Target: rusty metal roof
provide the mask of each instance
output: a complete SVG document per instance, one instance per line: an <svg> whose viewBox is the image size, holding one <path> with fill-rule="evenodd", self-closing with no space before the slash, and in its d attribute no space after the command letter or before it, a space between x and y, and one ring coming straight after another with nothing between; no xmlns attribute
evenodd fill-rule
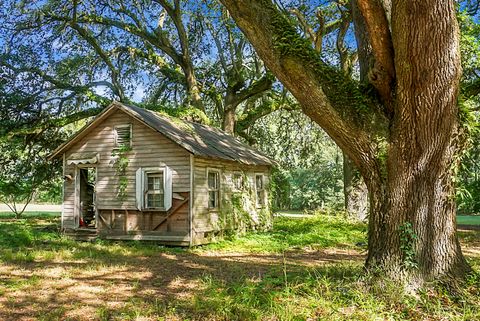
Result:
<svg viewBox="0 0 480 321"><path fill-rule="evenodd" d="M154 130L162 134L194 155L206 158L227 160L249 165L273 165L274 161L262 153L234 137L219 129L209 126L183 120L142 108L117 102L114 102L95 118L93 122L82 129L68 141L53 152L50 158L54 157L76 140L81 134L93 125L98 118L99 121L107 116L112 109L117 108L125 112Z"/></svg>

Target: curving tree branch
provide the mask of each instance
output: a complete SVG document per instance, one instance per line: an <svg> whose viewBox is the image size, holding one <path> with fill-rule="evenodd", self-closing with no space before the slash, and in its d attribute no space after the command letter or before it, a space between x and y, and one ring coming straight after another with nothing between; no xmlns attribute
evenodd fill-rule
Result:
<svg viewBox="0 0 480 321"><path fill-rule="evenodd" d="M373 51L373 55L375 59L374 66L370 71L369 77L370 81L378 91L387 108L387 112L391 115L393 112L392 100L393 88L395 80L395 72L392 37L390 32L388 20L383 6L380 0L356 0L358 7L364 18L370 41Z"/></svg>

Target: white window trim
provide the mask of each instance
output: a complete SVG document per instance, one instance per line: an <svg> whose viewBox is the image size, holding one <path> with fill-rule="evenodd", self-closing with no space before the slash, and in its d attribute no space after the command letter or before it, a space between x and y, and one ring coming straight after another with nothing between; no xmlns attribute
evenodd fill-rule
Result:
<svg viewBox="0 0 480 321"><path fill-rule="evenodd" d="M206 179L207 199L207 208L210 210L217 210L220 208L221 188L222 184L221 183L221 170L218 168L207 168L206 175ZM218 174L218 186L216 190L211 190L213 191L217 191L217 202L216 207L210 207L210 190L208 178L210 172L214 172Z"/></svg>
<svg viewBox="0 0 480 321"><path fill-rule="evenodd" d="M114 145L116 148L121 147L118 143L118 136L117 129L122 128L127 128L127 126L130 130L129 144L128 147L132 147L133 135L133 128L132 124L123 124L119 125L115 125L113 129L114 135Z"/></svg>
<svg viewBox="0 0 480 321"><path fill-rule="evenodd" d="M258 208L262 208L266 207L266 198L265 179L265 175L264 173L256 172L258 173L254 173L254 179L255 195L255 199L256 207ZM260 190L257 189L257 176L261 176L262 178L262 189ZM258 194L259 190L262 194L263 201L263 205L259 203Z"/></svg>
<svg viewBox="0 0 480 321"><path fill-rule="evenodd" d="M137 169L136 176L136 195L137 209L141 211L167 211L171 208L172 204L172 199L173 195L172 172L168 165L163 167L155 167L141 168ZM164 203L164 207L160 208L151 208L147 207L148 203L147 201L148 187L148 179L147 181L148 174L154 174L157 173L163 173L163 183Z"/></svg>

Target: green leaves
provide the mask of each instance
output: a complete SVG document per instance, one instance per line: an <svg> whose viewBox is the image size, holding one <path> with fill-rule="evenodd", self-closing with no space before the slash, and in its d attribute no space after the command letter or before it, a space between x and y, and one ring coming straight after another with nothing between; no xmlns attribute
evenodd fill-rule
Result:
<svg viewBox="0 0 480 321"><path fill-rule="evenodd" d="M406 222L399 227L400 241L400 248L403 254L403 264L406 269L417 269L418 265L416 257L415 244L418 237L414 231L413 226L410 222Z"/></svg>
<svg viewBox="0 0 480 321"><path fill-rule="evenodd" d="M55 183L55 178L59 173L59 168L58 163L48 163L46 160L46 151L37 145L33 144L27 144L18 138L12 139L7 143L0 143L0 152L2 156L0 163L0 202L7 204L18 217L22 214L24 208L17 208L18 203L27 204L31 201L36 192L41 188L47 188Z"/></svg>

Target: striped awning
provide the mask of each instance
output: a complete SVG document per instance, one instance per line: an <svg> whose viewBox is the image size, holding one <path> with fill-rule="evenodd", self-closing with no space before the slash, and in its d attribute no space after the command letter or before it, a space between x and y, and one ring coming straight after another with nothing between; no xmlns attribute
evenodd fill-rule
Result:
<svg viewBox="0 0 480 321"><path fill-rule="evenodd" d="M74 153L68 157L67 161L67 165L72 165L72 164L76 165L83 164L95 164L98 162L99 158L97 153Z"/></svg>

